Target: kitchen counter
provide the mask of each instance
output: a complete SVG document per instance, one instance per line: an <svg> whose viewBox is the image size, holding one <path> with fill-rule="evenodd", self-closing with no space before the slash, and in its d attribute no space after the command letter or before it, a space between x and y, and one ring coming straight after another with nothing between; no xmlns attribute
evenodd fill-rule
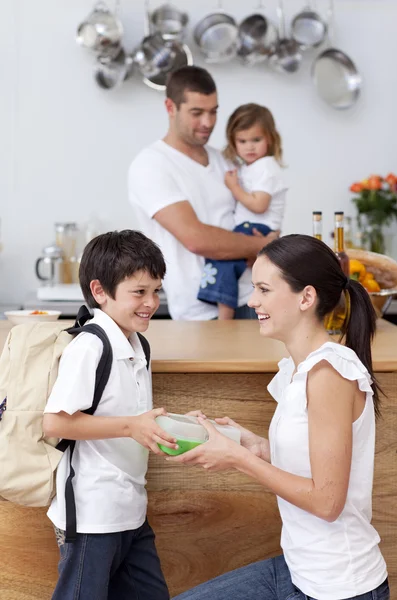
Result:
<svg viewBox="0 0 397 600"><path fill-rule="evenodd" d="M237 472L211 474L198 469L188 469L167 463L161 458L153 455L150 459L148 478L149 518L156 533L159 552L172 596L218 574L279 553L280 523L275 497L249 478ZM182 413L199 407L210 417L227 415L260 434L266 435L276 405L265 388L277 370L277 362L286 355L282 344L259 337L257 321L241 321L179 322L157 319L151 323L147 336L151 343L154 399L155 406L164 406L168 411ZM373 522L382 537L381 547L387 562L393 595L397 593L397 515L395 508L397 493L397 327L381 319L373 348L374 369L387 398L383 399L383 415L377 426L376 464L374 483ZM28 509L0 502L0 552L2 559L2 575L0 579L0 597L5 600L48 600L56 578L57 549L52 529L43 509ZM9 329L9 324L0 320L0 348Z"/></svg>

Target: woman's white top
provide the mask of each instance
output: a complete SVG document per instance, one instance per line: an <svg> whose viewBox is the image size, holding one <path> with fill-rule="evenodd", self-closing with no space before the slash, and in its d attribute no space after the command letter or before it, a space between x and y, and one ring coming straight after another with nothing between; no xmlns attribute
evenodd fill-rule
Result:
<svg viewBox="0 0 397 600"><path fill-rule="evenodd" d="M239 170L239 176L240 184L246 192L267 192L271 197L269 208L264 213L258 214L251 211L238 201L235 213L235 221L237 226L245 221L264 224L273 230L281 230L285 207L287 187L283 177L283 173L281 167L273 156L266 156L249 165L243 165Z"/></svg>
<svg viewBox="0 0 397 600"><path fill-rule="evenodd" d="M356 381L360 390L366 393L365 407L361 415L352 425L353 439L351 471L345 507L339 517L331 523L314 516L277 496L278 504L282 520L281 546L294 584L305 594L319 600L341 600L365 593L379 586L387 577L386 565L378 546L380 539L378 534L371 524L372 514L372 494L375 442L375 419L370 375L353 350L336 343L327 342L301 362L292 378L295 366L291 358L282 360L279 364L279 371L268 386L268 390L278 404L269 429L269 438L272 464L286 472L312 479L310 460L306 385L308 372L320 361L325 360L345 379Z"/></svg>

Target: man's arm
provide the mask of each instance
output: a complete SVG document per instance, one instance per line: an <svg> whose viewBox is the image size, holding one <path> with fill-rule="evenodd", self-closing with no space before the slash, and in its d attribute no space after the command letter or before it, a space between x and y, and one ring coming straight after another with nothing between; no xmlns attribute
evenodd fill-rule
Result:
<svg viewBox="0 0 397 600"><path fill-rule="evenodd" d="M265 236L248 236L244 234L231 232L225 229L204 224L198 218L190 203L186 201L181 201L170 205L158 211L154 216L158 223L173 235L186 248L191 252L214 260L255 259L259 251L272 240L278 237L278 233L273 232Z"/></svg>

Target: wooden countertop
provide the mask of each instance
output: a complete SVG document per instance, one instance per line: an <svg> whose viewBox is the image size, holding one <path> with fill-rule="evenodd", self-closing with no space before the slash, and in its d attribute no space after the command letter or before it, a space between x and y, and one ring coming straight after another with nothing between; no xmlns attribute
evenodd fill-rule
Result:
<svg viewBox="0 0 397 600"><path fill-rule="evenodd" d="M207 372L211 373L250 372L276 372L278 363L286 354L282 343L260 337L258 322L251 320L221 321L189 321L153 320L146 334L152 347L152 368L154 373ZM397 372L397 326L379 318L377 333L373 349L374 372ZM8 321L0 321L0 347L1 349L11 326ZM65 329L72 323L65 320Z"/></svg>

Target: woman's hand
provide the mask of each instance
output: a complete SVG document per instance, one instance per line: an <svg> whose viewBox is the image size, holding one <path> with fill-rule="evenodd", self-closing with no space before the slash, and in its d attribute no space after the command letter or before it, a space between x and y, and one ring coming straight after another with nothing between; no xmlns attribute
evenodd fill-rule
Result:
<svg viewBox="0 0 397 600"><path fill-rule="evenodd" d="M199 418L205 419L207 418L201 410L200 409L198 410L191 411L187 413L185 413L185 416L193 416Z"/></svg>
<svg viewBox="0 0 397 600"><path fill-rule="evenodd" d="M185 453L178 456L166 458L167 461L188 465L198 465L211 472L218 472L234 468L238 458L243 450L238 444L220 433L208 420L199 418L199 422L207 431L209 435L208 441Z"/></svg>
<svg viewBox="0 0 397 600"><path fill-rule="evenodd" d="M239 429L241 436L241 445L247 449L256 456L270 463L270 449L268 440L257 435L237 423L228 417L221 418L216 418L215 421L220 425L229 425Z"/></svg>

